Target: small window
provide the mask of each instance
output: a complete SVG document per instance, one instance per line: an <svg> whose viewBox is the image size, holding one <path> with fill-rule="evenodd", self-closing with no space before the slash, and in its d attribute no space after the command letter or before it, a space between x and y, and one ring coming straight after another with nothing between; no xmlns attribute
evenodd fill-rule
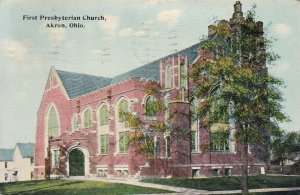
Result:
<svg viewBox="0 0 300 195"><path fill-rule="evenodd" d="M199 175L199 169L192 169L192 178L195 177L199 177L200 173Z"/></svg>
<svg viewBox="0 0 300 195"><path fill-rule="evenodd" d="M171 73L171 69L170 65L168 65L165 70L165 88L171 88L172 86L172 80Z"/></svg>
<svg viewBox="0 0 300 195"><path fill-rule="evenodd" d="M224 175L226 176L230 176L231 175L231 171L230 168L225 168L224 171Z"/></svg>
<svg viewBox="0 0 300 195"><path fill-rule="evenodd" d="M100 135L100 153L103 154L107 154L108 150L108 134L103 134L105 135Z"/></svg>
<svg viewBox="0 0 300 195"><path fill-rule="evenodd" d="M171 142L170 137L171 136L167 136L165 140L166 144L166 157L169 158L171 157L171 145L170 140Z"/></svg>
<svg viewBox="0 0 300 195"><path fill-rule="evenodd" d="M101 177L107 177L107 170L99 170L98 172L98 176Z"/></svg>
<svg viewBox="0 0 300 195"><path fill-rule="evenodd" d="M212 169L212 176L219 176L220 174L220 170L218 169Z"/></svg>
<svg viewBox="0 0 300 195"><path fill-rule="evenodd" d="M100 116L100 125L107 125L109 120L109 114L108 107L105 105L103 105L100 109L99 118Z"/></svg>
<svg viewBox="0 0 300 195"><path fill-rule="evenodd" d="M153 119L155 118L157 113L158 113L158 103L154 97L153 96L149 96L146 100L145 111L146 111L145 115L150 118Z"/></svg>
<svg viewBox="0 0 300 195"><path fill-rule="evenodd" d="M5 163L5 170L7 168L8 164L9 163L5 161L4 165Z"/></svg>
<svg viewBox="0 0 300 195"><path fill-rule="evenodd" d="M78 122L76 116L73 116L72 119L71 123L72 127L73 132L74 131L78 130Z"/></svg>
<svg viewBox="0 0 300 195"><path fill-rule="evenodd" d="M84 128L88 128L91 127L91 113L90 109L87 109L84 113L83 120L84 118Z"/></svg>
<svg viewBox="0 0 300 195"><path fill-rule="evenodd" d="M31 181L34 177L34 174L35 173L31 172Z"/></svg>
<svg viewBox="0 0 300 195"><path fill-rule="evenodd" d="M52 168L58 168L59 166L59 150L58 149L54 149L53 151L52 149Z"/></svg>
<svg viewBox="0 0 300 195"><path fill-rule="evenodd" d="M5 173L5 181L9 180L8 179L8 173Z"/></svg>
<svg viewBox="0 0 300 195"><path fill-rule="evenodd" d="M128 101L123 99L119 102L118 108L118 112L119 116L118 117L119 122L124 122L125 120L125 115L123 115L129 112L129 110Z"/></svg>
<svg viewBox="0 0 300 195"><path fill-rule="evenodd" d="M129 131L124 131L126 132L119 132L119 152L122 153L127 153L129 140Z"/></svg>
<svg viewBox="0 0 300 195"><path fill-rule="evenodd" d="M30 158L30 162L31 166L34 164L34 158Z"/></svg>

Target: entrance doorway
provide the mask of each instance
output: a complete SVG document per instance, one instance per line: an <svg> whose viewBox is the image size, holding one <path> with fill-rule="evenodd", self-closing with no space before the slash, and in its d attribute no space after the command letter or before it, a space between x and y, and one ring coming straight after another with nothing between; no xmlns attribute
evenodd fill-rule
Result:
<svg viewBox="0 0 300 195"><path fill-rule="evenodd" d="M84 176L85 174L85 158L84 153L80 150L76 148L71 151L70 150L69 157L69 175L72 176Z"/></svg>

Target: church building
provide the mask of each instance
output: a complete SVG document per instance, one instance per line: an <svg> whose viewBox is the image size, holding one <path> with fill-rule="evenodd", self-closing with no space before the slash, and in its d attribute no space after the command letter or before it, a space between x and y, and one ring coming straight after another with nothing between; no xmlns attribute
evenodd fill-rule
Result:
<svg viewBox="0 0 300 195"><path fill-rule="evenodd" d="M241 175L241 162L237 152L238 143L234 140L234 135L237 130L233 128L228 129L227 141L223 143L214 142L214 134L223 124L217 124L207 128L201 127L199 118L190 113L196 107L198 100L191 95L192 82L187 76L190 69L199 59L208 57L200 48L198 43L185 49L169 55L112 78L75 73L51 68L42 99L37 114L34 177L38 180L50 175L77 176L122 177L148 177L161 176L184 177L233 175ZM167 120L171 114L174 120L170 120L171 126L178 127L184 132L183 136L175 139L171 134L163 133L154 137L155 147L155 157L149 158L142 154L137 152L135 146L129 142L133 131L125 122L121 114L123 112L128 112L144 120ZM156 116L146 110L152 101L161 101L167 108L162 116ZM237 2L234 6L234 13L228 24L233 27L240 20L244 20L241 3ZM266 165L261 161L254 157L249 166L249 174L255 174L263 173ZM145 91L144 85L153 84L159 85L162 98L158 99ZM208 153L202 146L208 143L211 147ZM186 112L184 116L177 112L179 110ZM209 27L209 36L213 33Z"/></svg>

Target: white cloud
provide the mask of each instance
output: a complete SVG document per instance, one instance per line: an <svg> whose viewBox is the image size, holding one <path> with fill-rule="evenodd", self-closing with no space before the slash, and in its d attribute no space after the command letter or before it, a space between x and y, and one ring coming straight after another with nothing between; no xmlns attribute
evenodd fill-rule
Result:
<svg viewBox="0 0 300 195"><path fill-rule="evenodd" d="M280 23L276 24L274 26L275 31L280 35L286 37L290 35L292 30L292 27L286 24Z"/></svg>
<svg viewBox="0 0 300 195"><path fill-rule="evenodd" d="M64 40L65 36L65 29L63 28L55 28L51 29L46 29L45 31L47 32L48 36L48 38L52 41L56 42L60 42L60 41Z"/></svg>
<svg viewBox="0 0 300 195"><path fill-rule="evenodd" d="M106 19L105 21L100 21L100 28L104 31L108 33L115 32L116 28L117 29L119 25L119 17L115 16L106 16L105 15Z"/></svg>
<svg viewBox="0 0 300 195"><path fill-rule="evenodd" d="M13 40L7 39L6 39L1 42L2 47L2 51L6 52L4 53L9 59L14 60L21 60L25 58L28 51L28 50L24 43Z"/></svg>
<svg viewBox="0 0 300 195"><path fill-rule="evenodd" d="M145 31L141 30L136 32L133 34L137 37L141 37L145 35L146 34Z"/></svg>
<svg viewBox="0 0 300 195"><path fill-rule="evenodd" d="M123 37L129 37L133 35L133 29L131 28L124 28L126 29L122 29L119 33L120 36Z"/></svg>
<svg viewBox="0 0 300 195"><path fill-rule="evenodd" d="M19 91L15 93L15 98L17 102L26 102L28 99L29 95L27 93L20 91Z"/></svg>
<svg viewBox="0 0 300 195"><path fill-rule="evenodd" d="M173 9L171 10L166 10L161 12L157 14L157 20L162 23L167 24L169 26L176 26L176 25L178 22L178 20L181 14L181 11L178 9Z"/></svg>

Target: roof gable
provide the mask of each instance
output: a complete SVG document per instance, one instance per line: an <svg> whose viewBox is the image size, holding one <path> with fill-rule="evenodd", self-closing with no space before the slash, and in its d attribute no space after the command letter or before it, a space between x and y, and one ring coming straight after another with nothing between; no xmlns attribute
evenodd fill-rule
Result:
<svg viewBox="0 0 300 195"><path fill-rule="evenodd" d="M109 78L102 77L84 74L78 73L69 72L65 71L57 70L57 72L69 96L72 99L87 93L91 92L109 85L111 79Z"/></svg>
<svg viewBox="0 0 300 195"><path fill-rule="evenodd" d="M34 144L32 143L17 143L17 147L18 147L23 158L29 158L34 157Z"/></svg>
<svg viewBox="0 0 300 195"><path fill-rule="evenodd" d="M13 157L14 149L0 149L0 161L13 161Z"/></svg>

